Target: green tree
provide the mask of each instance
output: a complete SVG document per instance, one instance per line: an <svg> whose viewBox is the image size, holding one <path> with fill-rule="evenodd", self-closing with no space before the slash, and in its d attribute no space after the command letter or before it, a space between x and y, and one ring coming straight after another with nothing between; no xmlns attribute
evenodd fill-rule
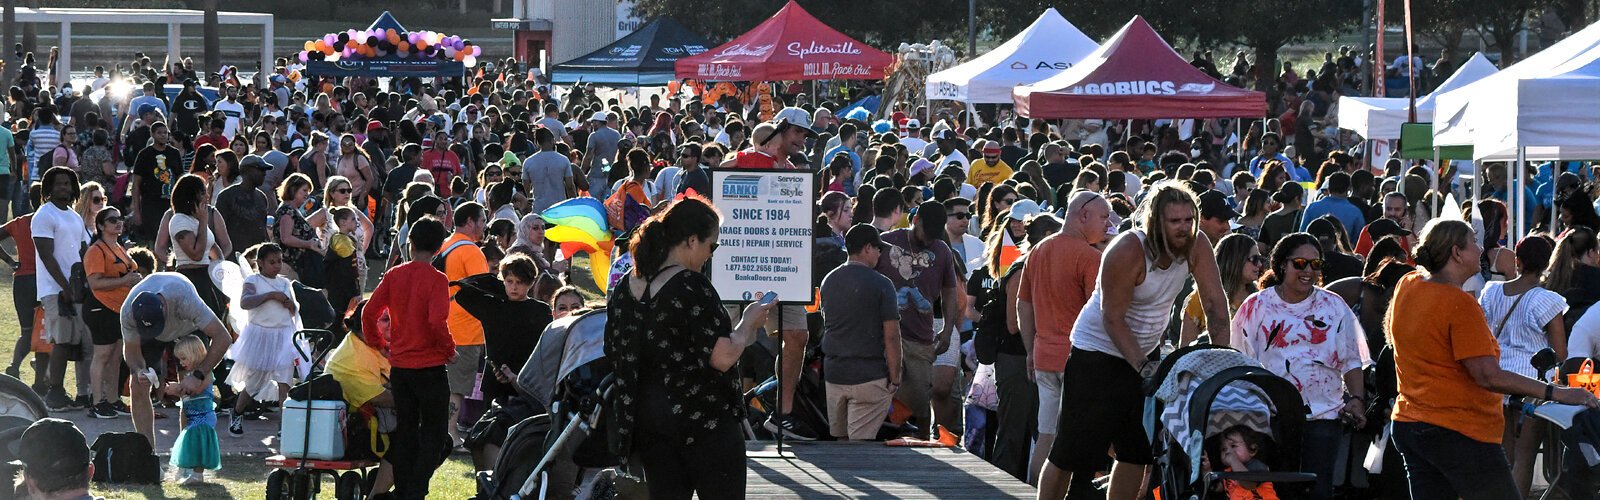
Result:
<svg viewBox="0 0 1600 500"><path fill-rule="evenodd" d="M890 51L898 44L946 37L965 29L967 18L966 0L909 0L897 2L882 2L851 0L807 0L800 3L803 8L827 25L867 44ZM644 20L663 15L674 18L693 30L715 40L727 40L744 33L773 15L786 4L788 0L747 0L732 2L721 0L639 0L635 5L635 13Z"/></svg>
<svg viewBox="0 0 1600 500"><path fill-rule="evenodd" d="M1279 72L1278 51L1288 43L1313 40L1355 28L1361 16L1361 3L1348 0L1302 0L1293 3L1270 0L1150 0L1141 10L1154 27L1172 43L1177 39L1190 39L1202 45L1240 44L1253 52L1255 65L1254 87L1268 93L1269 105L1276 105L1278 93L1273 84Z"/></svg>

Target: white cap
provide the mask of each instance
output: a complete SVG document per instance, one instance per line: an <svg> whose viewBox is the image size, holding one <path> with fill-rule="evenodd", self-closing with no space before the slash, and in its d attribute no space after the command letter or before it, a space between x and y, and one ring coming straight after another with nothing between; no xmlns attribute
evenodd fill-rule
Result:
<svg viewBox="0 0 1600 500"><path fill-rule="evenodd" d="M904 128L920 128L920 123L918 119L914 118L910 118L904 122Z"/></svg>
<svg viewBox="0 0 1600 500"><path fill-rule="evenodd" d="M1030 199L1023 199L1014 203L1011 207L1010 214L1010 218L1014 220L1025 221L1028 217L1038 215L1042 211L1037 202Z"/></svg>
<svg viewBox="0 0 1600 500"><path fill-rule="evenodd" d="M605 122L609 121L609 114L604 111L597 111L590 117L589 121L596 121Z"/></svg>

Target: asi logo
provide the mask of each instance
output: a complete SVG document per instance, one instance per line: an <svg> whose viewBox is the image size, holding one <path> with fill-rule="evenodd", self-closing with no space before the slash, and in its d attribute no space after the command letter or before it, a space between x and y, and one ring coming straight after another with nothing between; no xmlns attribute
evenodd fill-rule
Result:
<svg viewBox="0 0 1600 500"><path fill-rule="evenodd" d="M724 179L721 186L722 198L726 200L758 200L762 176L750 175L731 175Z"/></svg>
<svg viewBox="0 0 1600 500"><path fill-rule="evenodd" d="M1065 70L1071 68L1071 63L1056 61L1037 61L1031 64L1020 61L1015 61L1011 63L1010 68L1014 70L1042 70Z"/></svg>

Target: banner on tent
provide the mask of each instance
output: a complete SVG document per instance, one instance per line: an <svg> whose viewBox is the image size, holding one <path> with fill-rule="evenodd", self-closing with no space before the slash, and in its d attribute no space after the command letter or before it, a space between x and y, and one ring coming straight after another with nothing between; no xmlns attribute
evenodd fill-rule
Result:
<svg viewBox="0 0 1600 500"><path fill-rule="evenodd" d="M779 302L807 304L813 301L812 262L814 242L813 226L816 191L812 188L815 174L807 171L756 169L712 169L712 203L722 215L718 250L711 257L710 272L713 284L724 300L747 301L757 299L756 294L765 291L777 292Z"/></svg>

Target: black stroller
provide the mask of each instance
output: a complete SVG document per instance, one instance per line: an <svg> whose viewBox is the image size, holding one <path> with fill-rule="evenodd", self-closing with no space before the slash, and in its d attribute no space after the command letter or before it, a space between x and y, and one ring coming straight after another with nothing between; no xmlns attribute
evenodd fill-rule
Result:
<svg viewBox="0 0 1600 500"><path fill-rule="evenodd" d="M1164 500L1201 500L1207 498L1213 484L1227 480L1274 483L1285 498L1293 495L1283 485L1315 482L1316 474L1300 472L1300 439L1306 416L1306 407L1297 390L1291 383L1267 370L1254 360L1230 348L1211 345L1197 345L1178 350L1162 361L1154 377L1147 381L1145 428L1150 435L1156 463L1151 484L1158 497ZM1210 439L1233 425L1244 425L1273 438L1275 452L1266 458L1272 472L1200 472L1200 461Z"/></svg>
<svg viewBox="0 0 1600 500"><path fill-rule="evenodd" d="M0 442L11 443L20 438L23 431L34 422L49 416L44 402L28 385L8 375L0 375ZM20 468L10 463L17 458L11 455L8 447L0 446L0 474L9 479L15 477ZM14 498L14 491L9 484L0 488L0 499Z"/></svg>
<svg viewBox="0 0 1600 500"><path fill-rule="evenodd" d="M551 486L562 482L552 480L552 468L559 462L571 461L582 467L599 468L614 466L621 462L608 453L602 427L604 402L614 380L611 362L604 357L603 344L607 315L603 308L553 322L546 329L529 363L519 374L518 389L540 402L549 397L549 413L528 418L510 428L493 471L480 472L477 477L477 499L541 499L549 495ZM559 363L551 378L538 376L545 371L533 365L559 354ZM583 491L604 490L603 475L596 475L580 486Z"/></svg>

